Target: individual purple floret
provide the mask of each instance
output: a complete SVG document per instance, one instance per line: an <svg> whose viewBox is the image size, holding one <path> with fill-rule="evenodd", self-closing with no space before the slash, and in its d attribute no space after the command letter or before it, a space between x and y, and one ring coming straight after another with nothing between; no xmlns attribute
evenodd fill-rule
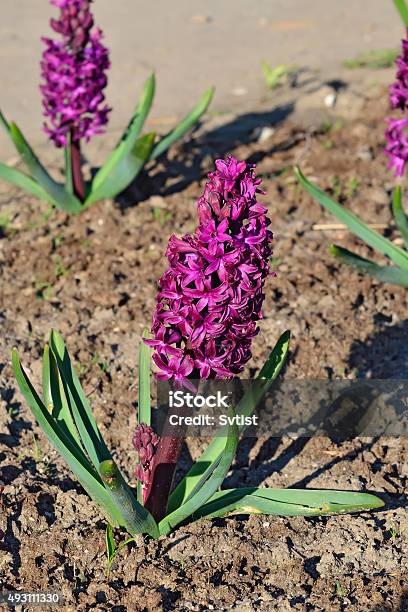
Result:
<svg viewBox="0 0 408 612"><path fill-rule="evenodd" d="M94 23L90 8L90 0L51 0L52 4L60 8L60 19L52 19L50 23L53 30L62 36L61 42L44 37L45 48L41 64L44 83L41 87L43 98L44 115L48 120L44 125L45 131L57 147L67 146L70 133L74 143L83 139L89 140L92 136L103 132L102 128L108 121L109 107L106 103L103 91L107 84L106 72L110 65L108 49L101 43L102 33L100 29L92 29Z"/></svg>
<svg viewBox="0 0 408 612"><path fill-rule="evenodd" d="M254 166L230 156L227 160L216 160L216 171L209 174L205 189L197 204L199 224L194 234L181 237L171 236L166 253L170 265L159 282L160 287L152 327L153 339L144 341L154 349L153 359L160 370L156 378L187 384L186 378L205 378L228 379L241 372L251 355L252 338L258 333L257 321L262 318L263 288L266 277L270 274L269 261L271 254L272 233L267 229L270 224L266 208L257 201L256 194L263 193L259 188L261 180L255 178Z"/></svg>
<svg viewBox="0 0 408 612"><path fill-rule="evenodd" d="M154 432L150 426L142 423L136 427L133 438L133 445L138 453L140 462L137 466L135 472L136 478L144 485L143 489L145 492L147 486L150 482L151 472L151 466L155 451L160 439Z"/></svg>

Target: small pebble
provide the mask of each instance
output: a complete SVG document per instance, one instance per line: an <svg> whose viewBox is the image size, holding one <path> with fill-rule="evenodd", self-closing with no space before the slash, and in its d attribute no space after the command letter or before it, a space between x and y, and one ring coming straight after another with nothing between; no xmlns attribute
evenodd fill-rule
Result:
<svg viewBox="0 0 408 612"><path fill-rule="evenodd" d="M237 87L232 90L232 94L236 96L243 96L247 94L247 89L243 87Z"/></svg>
<svg viewBox="0 0 408 612"><path fill-rule="evenodd" d="M329 108L333 108L335 104L336 100L336 96L335 92L332 92L325 96L324 101L325 106Z"/></svg>
<svg viewBox="0 0 408 612"><path fill-rule="evenodd" d="M361 149L360 149L357 154L357 158L363 161L370 161L373 159L373 155L369 147L365 147Z"/></svg>
<svg viewBox="0 0 408 612"><path fill-rule="evenodd" d="M271 127L267 126L266 126L262 128L261 128L259 133L258 140L259 143L262 143L270 139L275 133L275 129Z"/></svg>

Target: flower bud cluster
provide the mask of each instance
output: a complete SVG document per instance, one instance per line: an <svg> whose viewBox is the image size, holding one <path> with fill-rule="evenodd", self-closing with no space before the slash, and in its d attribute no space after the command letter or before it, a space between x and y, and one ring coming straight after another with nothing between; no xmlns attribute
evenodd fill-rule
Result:
<svg viewBox="0 0 408 612"><path fill-rule="evenodd" d="M138 480L143 483L145 489L148 484L149 484L151 476L151 467L156 448L159 443L160 439L150 426L142 423L136 427L133 438L133 445L138 453L140 463L136 466L135 475Z"/></svg>

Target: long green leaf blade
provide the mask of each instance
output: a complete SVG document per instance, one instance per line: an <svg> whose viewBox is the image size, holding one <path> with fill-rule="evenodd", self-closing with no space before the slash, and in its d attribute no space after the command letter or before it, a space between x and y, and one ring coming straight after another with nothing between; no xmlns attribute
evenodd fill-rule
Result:
<svg viewBox="0 0 408 612"><path fill-rule="evenodd" d="M200 475L200 479L196 482L194 486L186 498L183 502L184 504L190 500L202 488L205 483L214 472L218 466L221 460L222 455L221 455L211 463L209 463L204 472Z"/></svg>
<svg viewBox="0 0 408 612"><path fill-rule="evenodd" d="M50 350L47 344L44 349L42 373L43 395L45 403L52 415L73 445L77 446L83 454L85 450L83 447L72 417L68 400L66 396L65 391L53 353Z"/></svg>
<svg viewBox="0 0 408 612"><path fill-rule="evenodd" d="M167 535L173 528L193 514L210 499L222 483L233 461L238 443L238 428L233 422L228 429L228 434L226 439L225 446L220 458L215 459L215 468L205 483L200 483L200 487L194 487L191 492L194 491L194 495L190 497L178 508L174 511L168 514L159 524L159 528L161 535ZM230 417L236 416L232 408L229 412Z"/></svg>
<svg viewBox="0 0 408 612"><path fill-rule="evenodd" d="M395 245L390 241L364 223L355 215L333 200L323 191L308 181L298 166L295 170L295 174L301 184L309 194L343 223L357 236L363 240L370 246L382 254L387 256L398 266L408 269L408 253Z"/></svg>
<svg viewBox="0 0 408 612"><path fill-rule="evenodd" d="M147 330L144 330L139 348L139 375L138 380L139 384L138 397L138 411L137 420L138 424L144 423L150 426L151 424L151 385L150 381L151 377L151 348L143 342L143 338L147 337ZM143 503L143 484L138 480L137 489L137 498L139 503Z"/></svg>
<svg viewBox="0 0 408 612"><path fill-rule="evenodd" d="M37 181L55 205L68 213L79 213L82 209L81 202L74 196L66 191L64 186L54 180L40 162L18 127L15 123L10 123L10 134L13 141L18 152L21 156L24 162L29 169L33 178Z"/></svg>
<svg viewBox="0 0 408 612"><path fill-rule="evenodd" d="M257 378L257 382L252 389L247 392L239 403L235 410L238 415L250 416L254 410L257 404L262 398L279 374L286 360L289 348L290 336L290 331L285 331L281 336L275 346L260 372ZM225 437L216 436L192 467L186 476L173 491L169 500L169 511L173 511L183 503L189 496L191 492L200 481L202 476L209 468L220 456L223 451L225 443Z"/></svg>
<svg viewBox="0 0 408 612"><path fill-rule="evenodd" d="M402 191L400 186L398 186L394 189L393 196L393 200L392 205L394 218L397 226L402 235L407 249L408 249L408 218L404 211L402 204Z"/></svg>
<svg viewBox="0 0 408 612"><path fill-rule="evenodd" d="M17 350L13 349L12 358L13 368L19 388L38 423L52 445L62 456L80 483L90 496L99 506L104 514L113 525L124 525L123 520L119 511L115 507L103 485L98 474L83 453L79 452L52 417L37 394L20 362Z"/></svg>
<svg viewBox="0 0 408 612"><path fill-rule="evenodd" d="M179 139L198 122L207 109L212 99L214 92L214 88L210 87L203 95L197 104L187 116L167 135L160 140L154 148L152 153L149 159L155 159L164 153L173 143Z"/></svg>
<svg viewBox="0 0 408 612"><path fill-rule="evenodd" d="M103 185L120 162L122 158L130 154L135 146L146 119L150 111L151 106L153 102L155 90L155 76L153 72L146 81L139 101L132 118L126 130L122 136L119 142L103 166L94 177L93 189L96 190Z"/></svg>
<svg viewBox="0 0 408 612"><path fill-rule="evenodd" d="M331 514L355 512L383 507L384 502L373 494L342 491L299 489L266 489L244 488L225 490L215 493L209 501L196 512L193 518L210 518L221 517L231 513L246 514L260 514L287 516L315 516Z"/></svg>
<svg viewBox="0 0 408 612"><path fill-rule="evenodd" d="M27 175L0 162L0 177L4 180L34 195L42 201L54 203L52 199L42 188L37 182Z"/></svg>
<svg viewBox="0 0 408 612"><path fill-rule="evenodd" d="M398 12L399 12L401 18L406 28L407 26L408 28L408 8L406 3L405 0L394 0L394 3Z"/></svg>
<svg viewBox="0 0 408 612"><path fill-rule="evenodd" d="M50 347L56 360L57 365L70 403L70 407L74 418L76 427L80 435L83 444L95 468L98 469L100 463L106 460L111 459L111 455L102 437L80 383L61 335L53 329L50 339Z"/></svg>
<svg viewBox="0 0 408 612"><path fill-rule="evenodd" d="M358 270L361 273L366 273L380 281L386 283L394 284L408 287L408 268L406 271L392 266L381 266L350 251L342 247L335 245L331 245L329 249L330 253L342 262L351 266Z"/></svg>
<svg viewBox="0 0 408 612"><path fill-rule="evenodd" d="M10 135L10 127L8 122L2 112L0 110L0 124L8 135Z"/></svg>
<svg viewBox="0 0 408 612"><path fill-rule="evenodd" d="M112 526L108 523L106 527L105 538L106 549L108 558L108 567L110 567L114 558L115 554L115 543L114 539Z"/></svg>
<svg viewBox="0 0 408 612"><path fill-rule="evenodd" d="M150 426L151 424L151 382L150 384L151 376L151 350L149 346L144 343L142 338L142 340L139 347L139 382L138 405L138 423L144 423ZM145 330L142 337L143 338L147 338L147 331Z"/></svg>
<svg viewBox="0 0 408 612"><path fill-rule="evenodd" d="M120 158L108 177L97 187L92 186L92 190L85 202L86 207L93 203L102 199L114 198L128 187L135 179L149 158L154 144L155 137L155 133L150 133L139 138L130 152Z"/></svg>

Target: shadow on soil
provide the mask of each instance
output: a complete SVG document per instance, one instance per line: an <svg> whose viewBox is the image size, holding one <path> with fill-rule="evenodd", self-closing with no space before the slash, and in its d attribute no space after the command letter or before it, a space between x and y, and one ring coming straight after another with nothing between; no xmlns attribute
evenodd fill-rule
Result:
<svg viewBox="0 0 408 612"><path fill-rule="evenodd" d="M357 370L357 378L388 379L393 379L408 380L408 319L395 325L390 325L391 317L386 317L381 314L377 314L376 320L379 330L369 338L366 342L356 341L352 344L349 357L349 366Z"/></svg>
<svg viewBox="0 0 408 612"><path fill-rule="evenodd" d="M407 612L408 610L408 589L404 589L402 594L398 605L395 609L395 612ZM387 607L386 609L383 605L379 605L372 608L371 608L369 612L385 612L392 609Z"/></svg>
<svg viewBox="0 0 408 612"><path fill-rule="evenodd" d="M191 138L182 148L178 159L167 160L165 155L154 164L141 173L130 187L118 197L117 202L122 209L131 207L153 195L160 195L164 197L184 190L188 185L203 178L205 174L202 167L204 160L208 157L214 158L222 157L240 145L247 145L256 140L256 130L265 126L276 126L284 122L293 111L294 105L291 103L280 106L269 112L249 113L237 117L232 121L204 134L201 138L195 139ZM301 136L298 134L291 139L267 151L258 151L253 157L249 157L247 161L251 163L259 162L265 156L269 156L278 151L287 150L299 143ZM169 177L172 184L166 187Z"/></svg>
<svg viewBox="0 0 408 612"><path fill-rule="evenodd" d="M177 145L180 149L177 158L169 160L166 153L156 162L147 165L147 169L141 172L134 183L118 197L117 202L122 210L131 207L153 195L167 196L184 190L188 185L203 178L206 174L203 167L205 160L223 157L238 147L256 142L259 137L261 129L265 127L275 127L285 122L295 109L295 103L301 96L316 93L323 85L328 85L336 91L347 89L348 84L341 80L322 81L318 72L305 65L299 68L290 79L289 87L290 95L288 101L268 111L246 113L236 117L231 121L204 133L201 137L195 139L190 135L186 143ZM304 140L303 134L298 131L285 141L267 150L260 150L246 158L249 163L259 163L265 156L269 157L279 151L287 151Z"/></svg>

